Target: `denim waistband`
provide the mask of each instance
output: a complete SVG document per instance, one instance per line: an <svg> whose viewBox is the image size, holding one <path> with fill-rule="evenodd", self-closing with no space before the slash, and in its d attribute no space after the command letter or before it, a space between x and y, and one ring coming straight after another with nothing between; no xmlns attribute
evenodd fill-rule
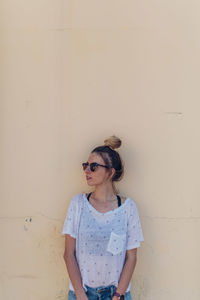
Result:
<svg viewBox="0 0 200 300"><path fill-rule="evenodd" d="M85 285L86 290L87 288L86 294L88 298L88 300L111 300L115 291L116 291L116 286L112 285L106 286L99 286L95 288ZM68 295L68 300L77 300L77 298L75 292L71 290L69 290ZM129 291L125 293L125 300L132 300L132 298L130 292L131 291Z"/></svg>
<svg viewBox="0 0 200 300"><path fill-rule="evenodd" d="M89 292L95 294L108 293L113 294L115 292L116 288L117 287L113 285L105 286L100 286L95 288L87 286L87 285L84 286L87 288L87 292Z"/></svg>

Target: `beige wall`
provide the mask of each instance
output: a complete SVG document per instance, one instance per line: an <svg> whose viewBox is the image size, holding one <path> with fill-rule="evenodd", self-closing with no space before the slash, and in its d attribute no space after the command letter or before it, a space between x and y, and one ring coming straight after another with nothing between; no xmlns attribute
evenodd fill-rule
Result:
<svg viewBox="0 0 200 300"><path fill-rule="evenodd" d="M68 278L63 259L64 239L61 235L62 226L70 199L74 194L88 190L79 164L87 158L90 150L103 142L104 138L114 133L122 139L123 145L119 151L125 163L125 176L118 186L121 193L132 197L136 202L140 213L145 241L138 252L138 261L133 278L133 299L138 300L196 300L200 298L199 283L199 244L200 215L199 192L199 152L200 148L199 133L200 19L200 3L194 0L168 1L126 1L113 0L55 1L51 0L19 1L1 0L1 83L1 104L0 108L1 140L0 154L1 160L1 249L0 300L51 300L66 299Z"/></svg>

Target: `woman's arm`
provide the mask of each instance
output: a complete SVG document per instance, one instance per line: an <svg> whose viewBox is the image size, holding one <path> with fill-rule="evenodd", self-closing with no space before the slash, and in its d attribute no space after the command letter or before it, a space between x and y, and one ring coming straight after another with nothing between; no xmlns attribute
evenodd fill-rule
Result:
<svg viewBox="0 0 200 300"><path fill-rule="evenodd" d="M82 285L82 281L80 272L75 255L75 251L76 239L67 234L65 236L65 251L63 256L65 261L69 276L75 292L76 296L78 300L88 300L87 296L84 289Z"/></svg>
<svg viewBox="0 0 200 300"><path fill-rule="evenodd" d="M137 248L134 249L128 250L127 249L126 254L125 263L122 271L118 285L116 292L120 293L121 294L125 294L132 276L134 270L136 265L137 257ZM117 299L116 295L115 297L114 295L113 300Z"/></svg>

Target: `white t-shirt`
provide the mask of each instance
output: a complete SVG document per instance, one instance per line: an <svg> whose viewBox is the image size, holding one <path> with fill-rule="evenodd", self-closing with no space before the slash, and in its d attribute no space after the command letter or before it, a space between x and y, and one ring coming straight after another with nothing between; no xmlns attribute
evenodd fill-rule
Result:
<svg viewBox="0 0 200 300"><path fill-rule="evenodd" d="M140 242L144 240L138 212L135 202L128 197L121 206L105 213L102 213L96 210L90 203L87 198L85 193L72 197L63 226L62 235L68 234L76 239L76 257L81 274L83 287L87 290L85 285L93 287L113 285L118 286L120 275L124 265L126 250L136 248L140 246ZM74 290L70 280L69 290ZM130 289L130 282L127 291L127 293Z"/></svg>

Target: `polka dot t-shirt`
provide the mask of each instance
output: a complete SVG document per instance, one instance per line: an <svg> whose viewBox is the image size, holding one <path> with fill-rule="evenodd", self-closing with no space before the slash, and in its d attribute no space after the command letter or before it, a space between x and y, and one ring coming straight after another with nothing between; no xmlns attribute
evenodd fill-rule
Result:
<svg viewBox="0 0 200 300"><path fill-rule="evenodd" d="M68 234L76 239L76 257L81 274L83 287L87 290L85 286L86 285L93 287L113 285L117 286L119 281L120 275L124 265L126 250L136 248L140 246L140 242L144 240L139 215L135 202L128 197L121 206L105 213L102 213L96 210L90 203L87 198L85 193L74 196L69 206L67 215L64 222L62 234ZM70 281L70 290L74 290ZM128 292L130 289L130 282L127 290Z"/></svg>

